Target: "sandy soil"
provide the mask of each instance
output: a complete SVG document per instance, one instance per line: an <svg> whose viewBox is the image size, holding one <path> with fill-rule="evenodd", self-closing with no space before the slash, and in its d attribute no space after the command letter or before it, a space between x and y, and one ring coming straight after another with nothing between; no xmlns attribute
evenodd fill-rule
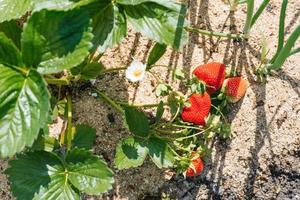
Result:
<svg viewBox="0 0 300 200"><path fill-rule="evenodd" d="M253 74L253 70L259 63L262 34L269 40L270 54L274 54L277 41L277 31L281 0L273 0L254 27L251 33L251 38L248 43L219 38L214 38L190 33L189 43L181 53L169 50L159 62L172 68L183 68L188 78L197 65L212 61L220 61L237 68L238 72L246 77L251 84L244 99L234 106L229 116L235 136L233 139L224 141L217 140L212 143L213 153L211 158L206 164L205 171L201 176L186 180L181 177L173 176L172 172L160 170L149 161L139 168L121 171L115 170L116 183L113 190L101 197L94 197L84 196L84 199L127 199L131 200L144 199L160 199L163 195L176 199L300 199L300 54L290 58L285 64L283 70L277 75L269 78L266 84L257 83ZM97 128L97 138L94 150L97 154L102 155L112 168L116 144L130 133L123 127L123 119L117 112L102 102L91 96L90 83L75 86L73 90L74 96L74 120L78 123L87 123ZM190 24L196 27L228 32L242 32L246 10L245 6L240 6L235 13L230 13L228 7L220 0L189 0L189 18ZM123 73L112 73L97 78L96 87L115 99L139 103L155 103L159 101L153 92L157 82L155 78L148 74L146 79L138 84L131 84L125 78ZM144 61L153 43L139 34L129 31L129 35L117 48L107 51L102 60L107 67L117 67L129 65L133 57ZM286 20L287 36L300 21L300 5L298 0L290 0ZM8 164L4 161L0 163L0 199L6 200L12 199L6 177L2 174ZM159 68L154 71L161 79L165 80L177 88L184 90L179 82L173 81L170 71L163 68ZM147 110L150 116L153 111ZM262 0L256 0L257 4Z"/></svg>

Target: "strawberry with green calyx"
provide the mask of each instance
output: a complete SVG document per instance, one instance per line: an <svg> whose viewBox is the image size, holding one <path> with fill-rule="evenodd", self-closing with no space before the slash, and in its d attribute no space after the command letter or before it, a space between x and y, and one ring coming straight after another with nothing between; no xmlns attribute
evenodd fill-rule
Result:
<svg viewBox="0 0 300 200"><path fill-rule="evenodd" d="M194 152L191 154L192 156L190 163L188 167L183 173L184 176L187 177L192 177L200 175L204 168L204 164L200 156L197 152Z"/></svg>
<svg viewBox="0 0 300 200"><path fill-rule="evenodd" d="M222 92L219 96L219 98L227 97L225 98L231 103L235 103L237 102L244 96L249 85L248 81L241 77L232 77L225 79L221 91Z"/></svg>
<svg viewBox="0 0 300 200"><path fill-rule="evenodd" d="M193 73L199 80L204 82L206 86L208 94L212 94L219 90L221 87L226 75L226 67L224 64L216 62L211 62L213 63L210 63L198 66L193 72Z"/></svg>
<svg viewBox="0 0 300 200"><path fill-rule="evenodd" d="M183 121L193 123L195 124L204 126L206 118L209 114L211 106L211 100L209 94L206 92L202 94L192 94L189 99L190 106L185 106L181 115Z"/></svg>

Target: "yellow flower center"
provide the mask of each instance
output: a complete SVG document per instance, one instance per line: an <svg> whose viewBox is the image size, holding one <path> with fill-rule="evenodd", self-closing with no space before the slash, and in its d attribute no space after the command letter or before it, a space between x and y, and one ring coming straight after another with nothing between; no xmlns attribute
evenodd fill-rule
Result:
<svg viewBox="0 0 300 200"><path fill-rule="evenodd" d="M142 73L142 71L140 70L135 70L133 73L134 76L136 77L140 77Z"/></svg>

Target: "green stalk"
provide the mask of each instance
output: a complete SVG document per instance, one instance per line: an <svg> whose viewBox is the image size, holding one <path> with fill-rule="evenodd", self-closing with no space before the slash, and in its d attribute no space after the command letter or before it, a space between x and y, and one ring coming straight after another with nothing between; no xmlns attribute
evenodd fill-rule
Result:
<svg viewBox="0 0 300 200"><path fill-rule="evenodd" d="M300 52L300 47L298 48L296 48L291 51L289 55L289 57L295 54Z"/></svg>
<svg viewBox="0 0 300 200"><path fill-rule="evenodd" d="M193 126L181 125L176 124L172 124L173 127L184 128L192 129L199 130L204 130L201 128Z"/></svg>
<svg viewBox="0 0 300 200"><path fill-rule="evenodd" d="M157 104L158 103L154 104L129 104L125 102L115 102L118 104L122 106L127 106L139 108L150 108L159 106L159 103ZM167 105L165 102L164 105Z"/></svg>
<svg viewBox="0 0 300 200"><path fill-rule="evenodd" d="M289 37L285 45L281 50L276 58L272 64L268 66L267 67L268 70L279 70L282 66L287 58L288 58L295 43L299 37L300 35L300 26L299 24Z"/></svg>
<svg viewBox="0 0 300 200"><path fill-rule="evenodd" d="M278 45L277 50L275 54L271 60L270 63L274 63L274 62L282 49L284 44L284 36L285 22L286 10L288 2L288 0L283 0L282 2L280 15L279 30L278 41Z"/></svg>
<svg viewBox="0 0 300 200"><path fill-rule="evenodd" d="M192 135L187 136L178 138L175 140L183 140L191 138L202 134L211 129L213 128L211 127L207 128L207 129L200 132L196 133Z"/></svg>
<svg viewBox="0 0 300 200"><path fill-rule="evenodd" d="M67 123L68 121L67 126L67 150L69 151L71 149L72 139L73 141L72 125L72 101L71 96L68 92L67 97Z"/></svg>
<svg viewBox="0 0 300 200"><path fill-rule="evenodd" d="M45 78L45 79L48 84L55 85L69 85L70 83L71 82L67 79L63 78L59 79L53 78Z"/></svg>
<svg viewBox="0 0 300 200"><path fill-rule="evenodd" d="M251 29L252 27L255 23L256 21L262 13L270 1L271 0L264 0L261 4L256 12L253 16L251 20L251 24L250 27Z"/></svg>
<svg viewBox="0 0 300 200"><path fill-rule="evenodd" d="M185 30L189 32L198 33L204 35L220 37L224 37L232 39L241 39L245 37L241 34L237 34L225 33L217 32L206 30L190 27L185 27Z"/></svg>
<svg viewBox="0 0 300 200"><path fill-rule="evenodd" d="M5 64L7 66L8 66L16 70L21 72L23 75L28 76L29 72L30 74L30 69L25 68L12 65L8 63L2 63Z"/></svg>
<svg viewBox="0 0 300 200"><path fill-rule="evenodd" d="M247 39L249 36L249 35L251 27L251 23L253 15L254 9L254 0L248 0L247 3L247 14L246 21L244 29L244 33Z"/></svg>
<svg viewBox="0 0 300 200"><path fill-rule="evenodd" d="M118 68L114 68L106 69L101 72L102 74L107 73L115 72L118 71L125 70L128 68L126 67L120 67Z"/></svg>
<svg viewBox="0 0 300 200"><path fill-rule="evenodd" d="M98 90L95 90L98 95L107 103L117 110L119 113L124 114L124 109L123 111L122 107L112 100L112 99L102 92Z"/></svg>

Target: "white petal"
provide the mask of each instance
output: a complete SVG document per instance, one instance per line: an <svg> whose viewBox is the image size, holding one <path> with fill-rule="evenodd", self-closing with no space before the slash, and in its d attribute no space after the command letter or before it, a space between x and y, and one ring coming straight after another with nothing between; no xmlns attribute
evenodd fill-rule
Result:
<svg viewBox="0 0 300 200"><path fill-rule="evenodd" d="M133 60L133 61L127 69L126 72L126 78L133 82L136 82L142 80L145 76L146 72L146 65L139 61L135 60Z"/></svg>

